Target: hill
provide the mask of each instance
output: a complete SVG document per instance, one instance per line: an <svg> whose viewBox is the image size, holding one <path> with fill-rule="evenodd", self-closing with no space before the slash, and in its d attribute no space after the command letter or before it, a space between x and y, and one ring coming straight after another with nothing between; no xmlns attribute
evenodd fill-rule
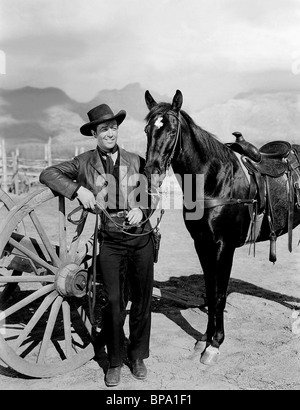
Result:
<svg viewBox="0 0 300 410"><path fill-rule="evenodd" d="M82 103L74 100L60 89L52 87L42 89L30 87L12 90L0 89L0 137L4 137L8 151L14 150L18 146L32 151L32 147L42 146L39 152L43 152L43 146L51 135L53 144L60 144L62 151L67 149L73 153L75 146L85 149L90 149L95 146L95 138L82 136L79 131L80 126L88 121L87 112L95 106L104 102L109 104L115 113L124 108L127 112L127 117L120 131L119 142L121 146L144 155L146 147L146 138L143 130L145 125L144 120L147 113L147 108L144 99L145 90L137 83L126 85L123 89L102 90L89 102ZM233 141L232 131L241 131L246 139L259 146L268 141L278 139L299 143L300 115L300 92L295 90L265 91L254 90L247 93L240 94L224 103L215 105L198 111L188 112L199 125L218 136L224 142ZM153 93L154 98L158 101L170 101L170 97Z"/></svg>
<svg viewBox="0 0 300 410"><path fill-rule="evenodd" d="M230 134L235 131L240 131L246 139L259 146L272 140L285 140L295 143L300 143L300 95L299 91L290 90L282 91L266 91L262 92L257 90L246 93L240 94L233 98L222 104L218 104L195 113L193 118L199 125L218 136L220 140L226 142L233 141L234 137Z"/></svg>
<svg viewBox="0 0 300 410"><path fill-rule="evenodd" d="M78 145L87 149L95 145L93 138L85 137L80 134L79 129L82 124L88 121L87 112L97 105L105 102L110 105L115 113L124 108L127 112L127 118L120 132L120 144L129 149L144 153L145 148L144 119L147 113L147 106L143 103L145 90L137 83L126 85L122 90L102 90L88 103L81 103L72 99L60 89L52 87L42 89L31 87L26 87L14 90L0 89L0 137L5 138L7 148L12 151L17 146L46 143L51 136L53 142L65 145ZM160 96L154 93L159 100L168 100L167 96Z"/></svg>

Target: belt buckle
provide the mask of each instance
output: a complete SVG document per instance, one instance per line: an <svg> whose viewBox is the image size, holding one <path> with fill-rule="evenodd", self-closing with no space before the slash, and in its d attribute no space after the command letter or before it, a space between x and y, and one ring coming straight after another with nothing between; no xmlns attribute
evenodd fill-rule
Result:
<svg viewBox="0 0 300 410"><path fill-rule="evenodd" d="M117 212L117 217L121 218L122 217L126 217L128 213L127 211L121 211Z"/></svg>

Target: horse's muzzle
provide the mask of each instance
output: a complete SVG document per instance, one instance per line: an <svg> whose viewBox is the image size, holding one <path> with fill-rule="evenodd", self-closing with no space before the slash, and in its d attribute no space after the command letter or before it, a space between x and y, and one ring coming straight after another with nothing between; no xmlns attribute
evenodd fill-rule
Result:
<svg viewBox="0 0 300 410"><path fill-rule="evenodd" d="M156 189L160 187L165 177L165 173L162 174L160 170L157 168L149 166L148 166L146 167L145 168L144 173L147 179L149 186L150 190L152 188Z"/></svg>

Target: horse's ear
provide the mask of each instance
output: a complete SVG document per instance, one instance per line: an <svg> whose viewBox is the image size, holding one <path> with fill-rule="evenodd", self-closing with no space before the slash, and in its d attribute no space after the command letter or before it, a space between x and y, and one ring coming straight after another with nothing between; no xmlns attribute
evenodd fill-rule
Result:
<svg viewBox="0 0 300 410"><path fill-rule="evenodd" d="M156 105L157 105L156 101L154 100L152 96L148 90L146 90L145 94L145 98L146 104L149 110L150 110Z"/></svg>
<svg viewBox="0 0 300 410"><path fill-rule="evenodd" d="M172 105L172 110L178 112L179 112L183 103L183 96L180 90L177 90L173 98Z"/></svg>

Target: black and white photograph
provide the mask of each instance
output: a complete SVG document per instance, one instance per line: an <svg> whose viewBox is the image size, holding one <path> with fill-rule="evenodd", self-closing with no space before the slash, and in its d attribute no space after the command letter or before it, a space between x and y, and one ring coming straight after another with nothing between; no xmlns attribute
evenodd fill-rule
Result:
<svg viewBox="0 0 300 410"><path fill-rule="evenodd" d="M101 393L99 404L138 407L156 405L198 405L195 394L208 390L300 390L300 0L0 0L0 390L95 390Z"/></svg>

